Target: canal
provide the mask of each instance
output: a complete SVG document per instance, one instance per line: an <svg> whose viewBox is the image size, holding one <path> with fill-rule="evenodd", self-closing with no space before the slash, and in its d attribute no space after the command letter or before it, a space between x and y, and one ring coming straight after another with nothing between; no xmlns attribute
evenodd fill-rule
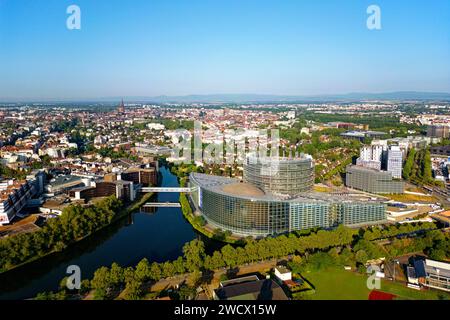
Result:
<svg viewBox="0 0 450 320"><path fill-rule="evenodd" d="M57 253L0 275L0 299L24 299L33 297L38 293L44 291L57 291L60 280L66 276L66 270L69 265L78 265L81 269L82 279L92 278L94 271L101 266L110 266L114 261L123 266L134 266L144 257L151 261L158 262L175 259L182 254L182 248L185 243L199 237L204 241L208 253L220 247L219 243L209 240L198 234L184 218L180 208L162 208L150 208L151 212L137 212L116 222L86 239L71 246L61 253ZM167 167L161 167L161 186L172 187L179 186L177 177L171 173ZM152 197L151 202L178 202L179 193L161 193Z"/></svg>

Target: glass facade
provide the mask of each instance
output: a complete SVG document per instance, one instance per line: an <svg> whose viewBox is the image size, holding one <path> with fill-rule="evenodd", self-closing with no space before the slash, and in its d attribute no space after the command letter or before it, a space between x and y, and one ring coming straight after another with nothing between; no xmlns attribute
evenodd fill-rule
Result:
<svg viewBox="0 0 450 320"><path fill-rule="evenodd" d="M191 174L189 185L195 189L191 194L191 198L196 208L212 226L233 232L234 234L246 236L264 236L317 227L326 228L331 228L341 224L349 226L369 225L384 222L386 218L386 205L376 202L358 202L342 201L337 197L326 200L317 200L302 198L283 200L263 196L257 197L242 196L225 193L220 186L228 182L221 177L219 182L217 177L197 174ZM233 179L229 179L228 184L236 183Z"/></svg>
<svg viewBox="0 0 450 320"><path fill-rule="evenodd" d="M386 221L386 205L382 203L376 203L356 202L350 203L347 202L343 203L339 203L335 204L338 212L337 218L338 216L337 224L343 224L349 226L367 225L381 223Z"/></svg>
<svg viewBox="0 0 450 320"><path fill-rule="evenodd" d="M372 201L363 202L359 200L354 202L340 195L319 194L312 191L314 182L314 168L312 158L308 156L292 158L261 158L254 155L248 155L244 164L244 182L234 179L195 173L191 174L189 183L193 190L190 196L198 212L214 227L230 231L238 235L258 237L317 227L324 228L331 228L341 224L353 226L377 224L386 220L386 204Z"/></svg>
<svg viewBox="0 0 450 320"><path fill-rule="evenodd" d="M261 158L253 155L246 157L246 162L244 166L244 181L258 187L268 193L283 196L294 196L302 193L311 191L314 183L314 168L312 158L308 157L287 159L285 158L274 159L270 158Z"/></svg>
<svg viewBox="0 0 450 320"><path fill-rule="evenodd" d="M306 229L317 227L329 228L331 222L330 205L321 203L290 203L290 226L289 231L292 231Z"/></svg>
<svg viewBox="0 0 450 320"><path fill-rule="evenodd" d="M276 210L272 210L269 202L263 201L244 199L231 195L227 195L203 189L202 192L202 205L201 210L204 216L209 223L219 228L232 231L234 233L244 235L264 236L272 233L272 229L271 222L275 222L275 228L283 224L279 216L280 212L277 213Z"/></svg>
<svg viewBox="0 0 450 320"><path fill-rule="evenodd" d="M394 180L390 172L376 170L353 165L348 165L346 169L346 185L352 188L365 191L372 193L385 194L399 194L404 193L404 182L400 180Z"/></svg>

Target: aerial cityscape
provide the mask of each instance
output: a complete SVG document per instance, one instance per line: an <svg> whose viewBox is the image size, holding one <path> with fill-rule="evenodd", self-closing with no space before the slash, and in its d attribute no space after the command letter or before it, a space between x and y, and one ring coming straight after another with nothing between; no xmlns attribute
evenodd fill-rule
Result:
<svg viewBox="0 0 450 320"><path fill-rule="evenodd" d="M184 1L138 1L128 4L118 1L49 2L43 15L33 15L36 1L0 1L0 42L7 50L0 51L0 300L168 300L174 302L286 301L299 305L309 300L450 300L450 41L450 4L443 0L430 4L419 0L404 9L406 1L350 4L333 1L278 2L196 1L190 6ZM209 316L215 311L180 305L171 314ZM401 23L420 14L424 18L406 30ZM258 315L276 314L276 304L266 304ZM108 18L99 14L111 5ZM295 40L295 29L306 38ZM315 46L316 53L301 51ZM392 14L402 6L405 12Z"/></svg>

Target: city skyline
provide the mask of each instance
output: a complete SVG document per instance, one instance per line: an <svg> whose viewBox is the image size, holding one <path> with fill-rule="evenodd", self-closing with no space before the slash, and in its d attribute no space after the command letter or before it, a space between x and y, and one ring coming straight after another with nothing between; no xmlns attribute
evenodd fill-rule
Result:
<svg viewBox="0 0 450 320"><path fill-rule="evenodd" d="M0 67L3 76L0 80L0 101L95 99L99 97L142 97L237 94L296 96L339 95L355 92L375 93L405 91L437 92L450 93L450 44L447 37L450 27L450 4L446 1L435 1L432 6L425 1L363 1L356 3L337 3L333 1L303 2L248 1L244 3L236 1L195 1L187 3L180 1L136 1L131 4L115 1L48 1L44 10L38 2L2 0L0 4L0 44L7 49L0 51ZM66 28L67 7L73 4L79 5L81 12L81 30L70 30ZM381 30L369 30L366 25L368 17L367 8L374 3L381 8Z"/></svg>

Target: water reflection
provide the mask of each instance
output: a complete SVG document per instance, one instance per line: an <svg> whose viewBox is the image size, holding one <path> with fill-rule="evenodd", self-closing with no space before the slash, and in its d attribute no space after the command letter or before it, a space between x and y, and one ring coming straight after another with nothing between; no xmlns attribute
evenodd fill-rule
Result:
<svg viewBox="0 0 450 320"><path fill-rule="evenodd" d="M95 270L104 265L110 266L114 261L123 266L136 265L144 256L151 261L163 261L175 259L182 254L182 248L185 243L198 237L205 241L208 253L218 248L222 245L199 236L182 215L180 208L145 208L142 212L136 213L123 218L86 239L71 246L61 253L57 253L6 273L0 275L0 299L22 299L35 296L38 292L56 290L60 280L65 276L67 265L76 265L80 266L83 278L91 278ZM161 167L162 180L160 185L170 187L179 186L176 176L172 175L167 167ZM178 202L179 193L162 193L152 197L151 201L166 202Z"/></svg>

